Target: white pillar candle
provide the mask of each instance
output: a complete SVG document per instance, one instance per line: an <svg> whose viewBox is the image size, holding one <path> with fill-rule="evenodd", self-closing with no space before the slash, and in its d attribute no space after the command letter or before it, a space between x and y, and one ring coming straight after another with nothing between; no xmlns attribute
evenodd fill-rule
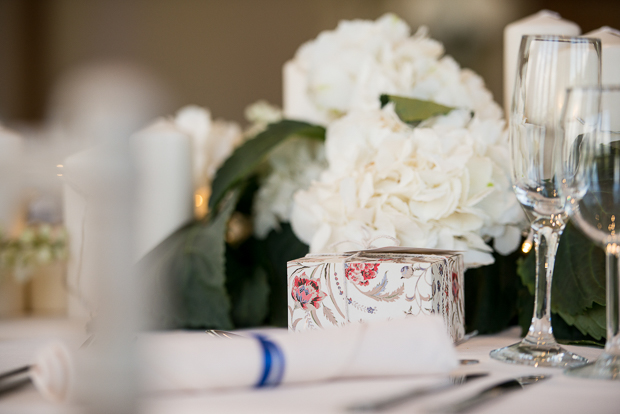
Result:
<svg viewBox="0 0 620 414"><path fill-rule="evenodd" d="M139 260L162 241L193 218L193 198L191 145L189 137L176 129L167 121L160 121L132 136L131 141L132 156L137 172L135 208L135 259ZM85 319L93 308L96 295L93 277L97 271L97 255L96 240L98 229L96 219L93 215L96 183L98 179L96 171L105 171L106 167L96 165L98 161L95 150L88 150L69 157L64 161L64 219L70 242L70 259L68 265L68 284L70 288L69 314L78 319Z"/></svg>
<svg viewBox="0 0 620 414"><path fill-rule="evenodd" d="M283 68L283 110L285 118L306 121L311 123L324 124L323 117L309 99L308 94L308 84L305 70L293 61L287 61Z"/></svg>
<svg viewBox="0 0 620 414"><path fill-rule="evenodd" d="M598 38L601 40L602 48L602 65L601 82L603 85L620 84L620 31L607 26L605 26L584 35L584 37L594 38Z"/></svg>
<svg viewBox="0 0 620 414"><path fill-rule="evenodd" d="M132 137L132 150L137 169L137 175L136 226L137 258L142 257L166 238L193 218L194 212L194 201L191 140L189 136L179 131L172 123L162 120L139 132Z"/></svg>
<svg viewBox="0 0 620 414"><path fill-rule="evenodd" d="M507 25L504 30L504 107L507 118L509 113L511 104L520 45L523 35L540 34L547 34L577 36L581 33L581 29L576 23L565 20L557 13L543 9L542 11Z"/></svg>

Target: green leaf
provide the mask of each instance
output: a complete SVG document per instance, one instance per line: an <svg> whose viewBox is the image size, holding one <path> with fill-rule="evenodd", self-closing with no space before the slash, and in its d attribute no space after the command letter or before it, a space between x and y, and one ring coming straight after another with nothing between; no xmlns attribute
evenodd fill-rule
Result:
<svg viewBox="0 0 620 414"><path fill-rule="evenodd" d="M380 98L381 103L381 107L386 106L389 102L393 102L395 106L395 111L399 118L404 122L416 125L425 120L438 115L445 115L456 108L442 105L434 102L399 96L382 94Z"/></svg>
<svg viewBox="0 0 620 414"><path fill-rule="evenodd" d="M588 309L577 315L572 315L561 312L559 314L569 325L574 326L583 334L592 336L594 339L599 340L606 337L606 307L596 304L594 304L592 308Z"/></svg>
<svg viewBox="0 0 620 414"><path fill-rule="evenodd" d="M555 261L555 266L552 287L552 296L551 303L553 328L557 338L575 339L581 337L574 332L578 329L581 334L598 340L605 336L605 256L603 251L569 223L561 237ZM535 254L533 250L525 259L518 263L518 273L523 283L533 296L535 285ZM566 326L559 321L557 317L561 317ZM527 322L529 324L530 312Z"/></svg>
<svg viewBox="0 0 620 414"><path fill-rule="evenodd" d="M576 315L593 306L594 302L604 306L606 298L605 287L606 283L605 268L605 255L602 249L592 242L569 222L561 238L556 257L552 296L552 310L563 315Z"/></svg>
<svg viewBox="0 0 620 414"><path fill-rule="evenodd" d="M158 308L160 304L162 309L151 309L151 313L160 313L160 321L167 327L179 327L225 329L233 329L233 324L230 315L231 304L225 285L225 234L228 220L233 211L239 195L233 194L224 201L221 210L205 221L193 223L176 232L158 246L141 261L142 275L158 287L149 290L158 291L157 295L163 302L155 303Z"/></svg>
<svg viewBox="0 0 620 414"><path fill-rule="evenodd" d="M267 156L270 151L280 143L293 136L302 136L313 139L324 140L325 134L325 128L298 121L284 120L277 123L270 124L267 129L245 143L234 151L217 172L212 185L212 192L209 202L209 209L212 209L219 204L227 192L244 182L250 175L254 174L257 167Z"/></svg>
<svg viewBox="0 0 620 414"><path fill-rule="evenodd" d="M595 341L589 340L558 340L558 342L562 345L583 346L588 346L593 347L604 348L604 344Z"/></svg>

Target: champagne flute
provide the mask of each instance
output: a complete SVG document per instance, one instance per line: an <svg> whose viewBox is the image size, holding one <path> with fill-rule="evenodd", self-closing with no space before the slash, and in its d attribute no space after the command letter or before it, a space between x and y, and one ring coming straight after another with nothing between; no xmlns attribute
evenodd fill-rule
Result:
<svg viewBox="0 0 620 414"><path fill-rule="evenodd" d="M584 38L549 35L530 35L523 37L519 53L518 66L510 118L510 145L514 191L530 222L534 235L536 259L536 282L534 315L528 332L521 342L492 351L490 357L509 363L551 367L565 367L585 364L587 360L560 347L553 335L551 323L551 288L555 257L559 240L567 220L563 201L559 196L554 180L554 143L558 139L560 119L566 88L577 85L600 85L600 40Z"/></svg>
<svg viewBox="0 0 620 414"><path fill-rule="evenodd" d="M620 228L616 229L616 220L620 221L620 85L615 86L584 88L570 88L567 94L562 121L564 140L556 147L557 155L560 161L557 165L556 178L562 199L566 201L566 209L574 223L584 234L602 247L606 251L607 341L603 354L593 363L565 370L568 375L582 377L620 380L619 272L620 236Z"/></svg>

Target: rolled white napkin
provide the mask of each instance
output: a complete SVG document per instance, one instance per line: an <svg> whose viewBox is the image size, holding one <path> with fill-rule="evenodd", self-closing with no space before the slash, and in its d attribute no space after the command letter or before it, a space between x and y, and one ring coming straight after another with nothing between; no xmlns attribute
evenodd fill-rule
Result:
<svg viewBox="0 0 620 414"><path fill-rule="evenodd" d="M70 391L73 387L74 373L74 364L72 354L68 347L62 342L56 341L47 346L37 353L30 371L30 375L35 386L44 397L55 402L62 402L68 400Z"/></svg>
<svg viewBox="0 0 620 414"><path fill-rule="evenodd" d="M350 324L339 329L292 333L285 331L268 331L232 339L214 338L202 332L166 332L145 334L138 339L138 349L143 360L143 388L145 392L204 390L238 387L274 386L278 384L321 381L337 378L437 374L447 373L457 366L457 356L451 340L446 331L441 316L420 316L403 320L362 324ZM66 391L74 382L71 378L71 362L64 359L65 353L43 349L36 360L43 368L33 368L34 383L44 395L54 400L61 400L72 393ZM52 373L54 369L67 370L68 374ZM50 362L47 358L56 358L62 361Z"/></svg>

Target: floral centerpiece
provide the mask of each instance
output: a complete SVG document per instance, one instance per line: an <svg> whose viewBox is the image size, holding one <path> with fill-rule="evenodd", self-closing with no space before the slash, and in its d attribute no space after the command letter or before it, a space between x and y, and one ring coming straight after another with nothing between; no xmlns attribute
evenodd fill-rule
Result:
<svg viewBox="0 0 620 414"><path fill-rule="evenodd" d="M297 295L306 307L322 300L315 286L297 279L292 292L286 292L286 261L303 256L307 252L336 252L399 243L404 246L463 250L471 275L467 277L466 290L473 297L468 328L489 331L505 328L517 315L517 289L526 301L529 293L519 282L515 272L524 219L509 182L508 138L501 110L479 76L470 70L462 69L422 27L412 36L406 23L390 13L374 21L346 21L301 46L284 70L284 111L260 102L247 111L252 124L246 133L252 137L228 158L214 176L207 219L174 235L151 254L151 267L175 275L168 286L180 299L168 316L173 325L226 328L264 324L285 325L287 296ZM229 229L235 223L252 223L254 230L232 240ZM525 263L519 269L526 286L533 287L531 267Z"/></svg>

